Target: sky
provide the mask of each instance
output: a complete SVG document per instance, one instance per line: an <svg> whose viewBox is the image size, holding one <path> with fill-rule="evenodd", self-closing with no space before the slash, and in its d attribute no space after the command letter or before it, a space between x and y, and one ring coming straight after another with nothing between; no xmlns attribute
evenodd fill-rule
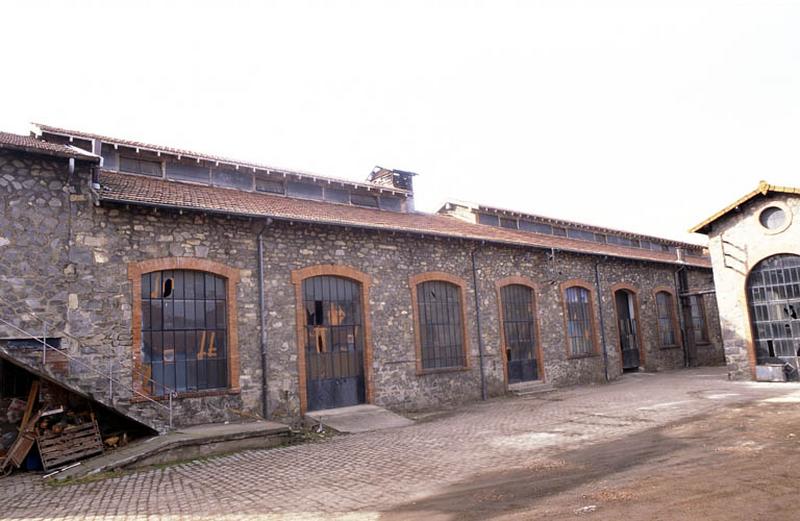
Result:
<svg viewBox="0 0 800 521"><path fill-rule="evenodd" d="M699 243L705 239L686 230L756 187L761 178L778 185L798 186L800 125L800 2L750 1L478 1L82 2L37 0L1 4L0 130L26 134L32 121L360 181L377 165L415 172L416 209L435 212L445 200L459 200Z"/></svg>

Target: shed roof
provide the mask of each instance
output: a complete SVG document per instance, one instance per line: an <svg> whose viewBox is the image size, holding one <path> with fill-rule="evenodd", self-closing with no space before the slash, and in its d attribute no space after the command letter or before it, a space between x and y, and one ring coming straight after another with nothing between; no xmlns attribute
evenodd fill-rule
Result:
<svg viewBox="0 0 800 521"><path fill-rule="evenodd" d="M0 132L0 149L12 150L58 157L70 158L94 162L99 162L101 157L74 146L51 143L39 140L29 136L21 135L5 132Z"/></svg>
<svg viewBox="0 0 800 521"><path fill-rule="evenodd" d="M334 181L358 188L390 193L401 196L410 196L410 191L398 188L366 182L359 182L341 178L320 175L292 169L288 169L245 161L183 149L153 144L127 139L116 138L82 131L66 129L38 123L32 123L36 133L47 133L67 137L73 137L90 140L96 140L110 145L127 147L138 150L142 150L184 158L232 166L236 168L245 168L255 170L267 171L279 174L290 175L300 179L315 181Z"/></svg>
<svg viewBox="0 0 800 521"><path fill-rule="evenodd" d="M777 193L800 194L800 188L772 185L761 179L757 188L740 198L702 222L696 225L689 230L692 233L708 234L713 223L726 217L730 212L734 211L742 205L759 196L766 196L769 192Z"/></svg>
<svg viewBox="0 0 800 521"><path fill-rule="evenodd" d="M449 205L463 206L474 212L483 212L500 216L507 216L571 228L579 229L609 235L614 235L637 239L641 239L657 243L693 250L701 250L705 247L701 245L638 233L630 231L599 226L536 214L529 213L497 207L493 207L471 202L450 200L444 203L439 212L444 212Z"/></svg>

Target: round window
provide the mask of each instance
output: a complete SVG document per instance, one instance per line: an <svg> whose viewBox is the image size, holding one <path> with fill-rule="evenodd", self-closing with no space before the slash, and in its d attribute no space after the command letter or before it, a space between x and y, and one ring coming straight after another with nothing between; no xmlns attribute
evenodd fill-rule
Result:
<svg viewBox="0 0 800 521"><path fill-rule="evenodd" d="M784 210L776 206L769 206L762 211L759 216L759 221L762 226L770 230L776 230L784 226L786 222L786 214Z"/></svg>

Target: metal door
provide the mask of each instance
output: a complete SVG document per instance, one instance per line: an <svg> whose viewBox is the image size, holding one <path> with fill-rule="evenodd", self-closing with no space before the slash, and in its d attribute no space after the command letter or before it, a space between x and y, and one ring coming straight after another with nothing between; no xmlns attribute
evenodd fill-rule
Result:
<svg viewBox="0 0 800 521"><path fill-rule="evenodd" d="M360 284L349 279L333 276L320 276L307 279L303 282L303 298L305 309L307 410L318 410L355 405L365 402L363 319Z"/></svg>
<svg viewBox="0 0 800 521"><path fill-rule="evenodd" d="M798 357L800 353L800 256L784 254L771 257L762 261L750 272L747 282L747 289L754 345L758 364L783 362L791 365L794 369L787 371L790 378L797 379Z"/></svg>
<svg viewBox="0 0 800 521"><path fill-rule="evenodd" d="M536 349L535 325L533 299L533 292L531 288L521 285L513 284L501 287L501 293L503 316L503 329L506 353L508 380L509 384L539 379L538 363Z"/></svg>
<svg viewBox="0 0 800 521"><path fill-rule="evenodd" d="M616 308L617 313L620 348L622 353L623 369L634 369L639 367L640 363L640 357L636 324L636 314L634 308L634 299L628 291L620 290L615 293Z"/></svg>

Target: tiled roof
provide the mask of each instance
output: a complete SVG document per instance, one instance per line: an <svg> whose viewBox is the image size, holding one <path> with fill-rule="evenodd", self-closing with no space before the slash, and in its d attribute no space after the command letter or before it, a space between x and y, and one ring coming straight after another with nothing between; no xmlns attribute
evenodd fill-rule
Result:
<svg viewBox="0 0 800 521"><path fill-rule="evenodd" d="M99 157L76 147L65 145L50 143L36 139L32 137L4 132L0 132L0 149L4 149L21 151L67 158L73 158L95 162L99 162Z"/></svg>
<svg viewBox="0 0 800 521"><path fill-rule="evenodd" d="M320 175L292 169L292 170L266 165L243 161L221 156L206 154L188 150L152 144L126 139L122 139L74 130L65 129L37 123L31 124L40 131L47 133L93 140L98 140L104 143L183 157L189 159L197 159L210 162L221 163L242 168L248 168L285 174L316 181L320 180L325 181L329 180L347 184L353 186L394 193L401 195L408 195L409 191L396 188L365 182L359 182L346 179Z"/></svg>
<svg viewBox="0 0 800 521"><path fill-rule="evenodd" d="M727 215L730 212L754 198L760 195L765 197L769 192L793 194L800 194L800 188L771 185L762 179L756 189L740 198L702 222L688 230L692 233L698 233L707 234L711 228L711 224Z"/></svg>
<svg viewBox="0 0 800 521"><path fill-rule="evenodd" d="M673 254L606 244L589 244L585 241L471 224L452 217L435 214L389 212L380 210L214 187L204 186L106 171L100 173L100 199L104 201L186 209L253 217L269 217L280 220L346 226L368 229L407 232L417 234L458 238L527 247L544 248L667 263L683 263ZM711 265L708 257L686 257L685 264L707 268Z"/></svg>

